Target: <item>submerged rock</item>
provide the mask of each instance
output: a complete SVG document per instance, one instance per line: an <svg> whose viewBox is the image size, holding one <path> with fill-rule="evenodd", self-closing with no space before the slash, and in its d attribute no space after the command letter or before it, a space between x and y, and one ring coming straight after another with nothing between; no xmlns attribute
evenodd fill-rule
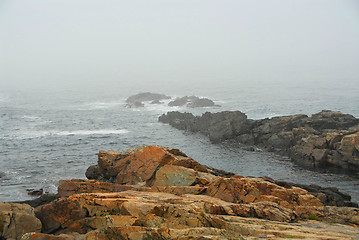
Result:
<svg viewBox="0 0 359 240"><path fill-rule="evenodd" d="M252 146L254 145L261 148L288 156L299 165L311 168L326 168L335 171L342 170L355 172L359 172L359 120L351 115L333 111L323 110L321 113L314 114L310 117L302 114L289 116L276 117L269 119L256 120L248 119L246 115L238 111L227 111L216 113L205 113L201 116L195 116L189 113L169 112L159 117L160 122L167 123L176 128L193 132L199 132L208 136L212 142L216 143L228 140Z"/></svg>
<svg viewBox="0 0 359 240"><path fill-rule="evenodd" d="M38 190L34 189L30 188L32 189L26 189L26 190L28 194L28 195L33 196L39 196L43 194L44 192L43 193L43 188L37 189Z"/></svg>

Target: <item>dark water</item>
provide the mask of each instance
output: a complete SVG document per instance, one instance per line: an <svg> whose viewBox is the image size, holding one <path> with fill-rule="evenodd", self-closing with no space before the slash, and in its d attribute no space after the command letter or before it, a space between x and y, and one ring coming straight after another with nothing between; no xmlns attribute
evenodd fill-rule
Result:
<svg viewBox="0 0 359 240"><path fill-rule="evenodd" d="M354 201L359 202L359 177L338 174L313 172L294 165L287 158L264 152L251 152L221 144L211 144L207 138L201 135L182 132L157 121L159 115L171 110L188 111L198 114L208 111L239 110L246 113L249 118L260 118L300 113L311 114L326 109L338 110L359 117L357 88L348 86L342 89L321 87L320 88L277 86L259 88L254 86L230 88L202 88L189 87L180 91L169 88L160 92L175 96L179 96L195 94L212 98L223 107L200 109L170 108L164 105L147 105L142 109L126 109L124 103L125 97L148 89L139 89L127 91L76 92L72 91L51 93L18 93L0 92L0 201L16 201L29 199L26 189L43 189L48 192L55 192L59 179L83 178L87 167L96 163L98 150L124 151L129 148L153 144L178 148L202 164L248 176L269 176L276 179L306 184L316 184L324 186L334 186L352 195Z"/></svg>

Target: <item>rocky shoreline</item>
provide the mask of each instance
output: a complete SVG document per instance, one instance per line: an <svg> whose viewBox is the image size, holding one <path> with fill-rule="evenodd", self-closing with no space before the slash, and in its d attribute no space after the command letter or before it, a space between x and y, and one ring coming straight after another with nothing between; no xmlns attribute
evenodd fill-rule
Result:
<svg viewBox="0 0 359 240"><path fill-rule="evenodd" d="M160 122L167 123L178 129L193 132L199 132L209 137L212 143L217 143L227 141L231 141L249 146L254 146L290 157L293 161L299 165L313 169L328 169L337 172L350 172L357 173L359 170L359 120L351 115L333 111L325 110L309 117L303 114L269 118L258 120L248 119L246 115L239 111L227 111L215 113L205 113L201 116L195 116L191 113L169 112L159 117Z"/></svg>
<svg viewBox="0 0 359 240"><path fill-rule="evenodd" d="M359 209L355 207L344 207L334 201L328 201L331 195L325 195L328 189L306 190L293 184L268 178L257 178L245 177L202 165L177 149L155 146L144 146L138 148L130 149L123 153L110 151L100 151L98 155L98 164L87 169L86 174L88 180L82 179L62 180L59 185L57 196L44 197L36 203L30 202L35 208L23 203L0 203L0 239L70 239L74 240L111 239L256 239L260 238L271 239L303 238L312 239L354 239L359 233ZM342 199L349 204L350 197L344 194ZM332 189L337 195L341 193Z"/></svg>

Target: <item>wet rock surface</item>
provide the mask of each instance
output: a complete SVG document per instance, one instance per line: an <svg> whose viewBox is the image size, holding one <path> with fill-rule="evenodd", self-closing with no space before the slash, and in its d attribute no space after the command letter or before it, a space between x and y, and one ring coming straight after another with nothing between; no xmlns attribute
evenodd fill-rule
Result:
<svg viewBox="0 0 359 240"><path fill-rule="evenodd" d="M300 238L317 239L350 239L359 234L359 208L330 206L307 190L294 185L267 178L253 178L241 176L202 165L177 149L157 146L145 146L131 149L123 153L111 151L100 151L98 155L98 164L89 168L88 172L89 180L82 179L62 180L59 185L58 198L37 206L34 211L29 205L19 203L30 211L40 225L22 232L16 233L16 239L87 239L256 239L260 238L273 239ZM5 216L0 204L1 215L0 229L3 234L7 221L1 216ZM15 225L22 222L16 220Z"/></svg>
<svg viewBox="0 0 359 240"><path fill-rule="evenodd" d="M195 116L190 113L170 112L159 117L160 122L167 123L178 129L194 132L199 132L207 136L213 143L217 143L229 140L244 144L250 147L256 146L267 150L288 156L295 162L302 166L314 169L328 169L334 171L359 172L359 120L351 115L333 111L323 110L321 113L314 114L310 117L302 114L289 116L277 117L269 119L256 120L248 119L244 113L237 111L227 111L216 113L205 113L201 116Z"/></svg>

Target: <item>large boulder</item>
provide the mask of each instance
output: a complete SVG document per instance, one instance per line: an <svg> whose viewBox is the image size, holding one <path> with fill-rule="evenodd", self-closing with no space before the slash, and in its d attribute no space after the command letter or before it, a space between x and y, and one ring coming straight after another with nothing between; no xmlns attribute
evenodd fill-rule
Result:
<svg viewBox="0 0 359 240"><path fill-rule="evenodd" d="M35 217L34 210L32 207L26 204L8 203L0 202L0 239L15 239L17 240L21 239L22 235L29 232L40 232L42 226L40 220Z"/></svg>
<svg viewBox="0 0 359 240"><path fill-rule="evenodd" d="M184 172L189 171L188 168L201 172L207 172L207 168L187 156L177 149L160 147L158 146L145 146L128 150L124 153L109 151L100 151L98 155L98 165L89 167L86 175L91 179L95 179L104 180L119 184L136 185L145 185L149 186L153 184L153 181L156 177L156 173L162 166L169 165L180 166L185 167L183 168L176 167L177 170L181 169Z"/></svg>

